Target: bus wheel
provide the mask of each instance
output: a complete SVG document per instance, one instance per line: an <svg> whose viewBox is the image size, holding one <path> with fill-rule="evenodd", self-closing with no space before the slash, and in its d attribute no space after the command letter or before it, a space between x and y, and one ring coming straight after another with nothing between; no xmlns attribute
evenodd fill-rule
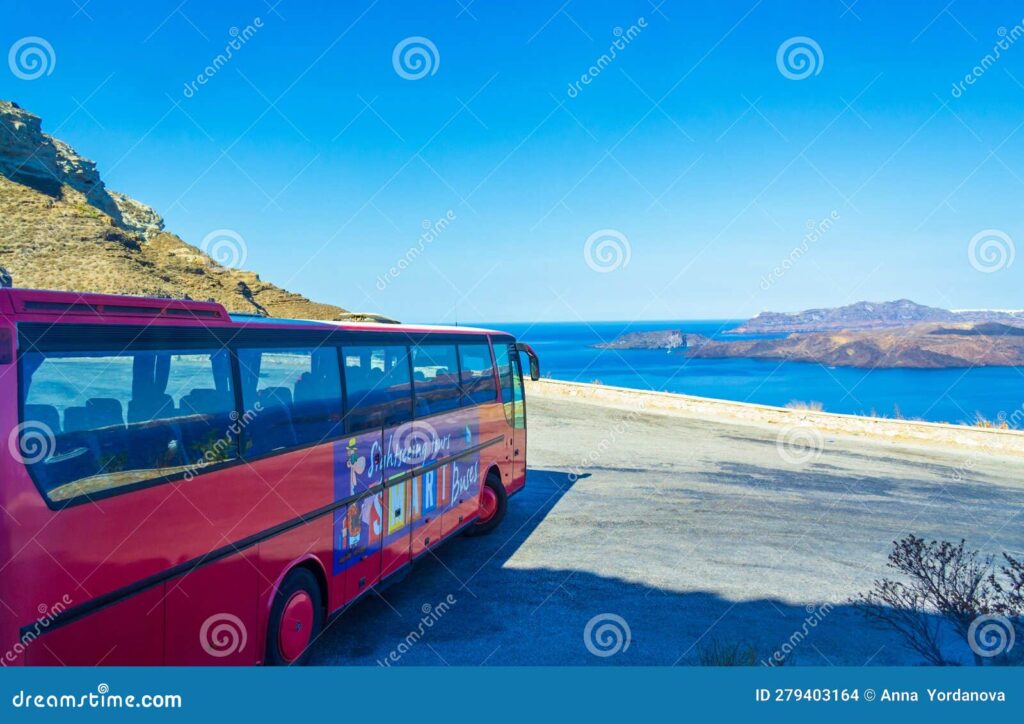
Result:
<svg viewBox="0 0 1024 724"><path fill-rule="evenodd" d="M466 534L470 536L483 535L488 533L497 528L505 516L507 510L508 500L506 491L498 476L490 475L486 480L481 490L479 514L475 523L466 530Z"/></svg>
<svg viewBox="0 0 1024 724"><path fill-rule="evenodd" d="M306 568L299 567L290 572L284 580L275 597L268 626L266 663L270 665L289 665L303 662L309 646L320 633L323 623L323 608L320 587L314 574Z"/></svg>

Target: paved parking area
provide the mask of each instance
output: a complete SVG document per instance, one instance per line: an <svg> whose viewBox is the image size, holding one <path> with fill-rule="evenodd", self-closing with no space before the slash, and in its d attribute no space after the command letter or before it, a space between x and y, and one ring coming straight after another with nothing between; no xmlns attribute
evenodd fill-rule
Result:
<svg viewBox="0 0 1024 724"><path fill-rule="evenodd" d="M396 584L339 616L315 645L311 664L492 665L696 664L712 647L752 646L765 658L798 635L789 661L803 665L919 664L919 659L890 634L870 628L846 600L884 573L891 540L911 532L929 538L961 539L984 551L1024 551L1024 461L823 438L820 452L779 455L779 430L709 423L683 418L612 410L583 403L531 399L528 488L511 500L508 518L491 537L454 539Z"/></svg>

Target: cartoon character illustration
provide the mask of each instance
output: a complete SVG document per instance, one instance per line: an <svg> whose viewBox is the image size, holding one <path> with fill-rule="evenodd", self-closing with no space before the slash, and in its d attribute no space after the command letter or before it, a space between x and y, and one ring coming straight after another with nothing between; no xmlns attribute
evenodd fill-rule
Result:
<svg viewBox="0 0 1024 724"><path fill-rule="evenodd" d="M348 506L346 518L347 548L351 551L359 547L362 529L361 512L361 505L358 503L353 503Z"/></svg>
<svg viewBox="0 0 1024 724"><path fill-rule="evenodd" d="M364 474L366 467L366 457L358 455L356 437L349 438L346 450L346 465L349 469L350 481L350 486L349 495L354 495L356 492L358 476Z"/></svg>

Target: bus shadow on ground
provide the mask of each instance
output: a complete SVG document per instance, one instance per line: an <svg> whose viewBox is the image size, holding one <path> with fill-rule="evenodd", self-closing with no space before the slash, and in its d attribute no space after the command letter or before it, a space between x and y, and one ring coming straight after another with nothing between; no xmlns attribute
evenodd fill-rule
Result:
<svg viewBox="0 0 1024 724"><path fill-rule="evenodd" d="M478 538L458 537L420 561L402 581L362 601L332 621L310 652L311 665L694 665L725 662L721 652L737 647L756 651L752 664L777 664L781 658L791 665L902 665L923 663L920 657L906 649L896 636L869 626L862 613L847 602L801 605L770 599L733 601L707 591L679 592L573 569L570 553L563 568L518 568L510 559L577 480L565 472L530 469L526 489L510 501L509 515L495 534ZM965 647L947 653L966 663L969 652ZM599 546L601 537L622 532L594 530L594 544ZM638 551L637 568L643 568L642 551Z"/></svg>

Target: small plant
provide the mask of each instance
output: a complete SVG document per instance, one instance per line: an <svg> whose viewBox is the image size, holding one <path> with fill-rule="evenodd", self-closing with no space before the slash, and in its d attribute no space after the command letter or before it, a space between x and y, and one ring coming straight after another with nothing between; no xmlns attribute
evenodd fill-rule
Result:
<svg viewBox="0 0 1024 724"><path fill-rule="evenodd" d="M824 407L822 403L817 401L811 401L807 402L796 400L792 400L785 405L786 409L802 410L807 411L820 412L824 410Z"/></svg>
<svg viewBox="0 0 1024 724"><path fill-rule="evenodd" d="M712 640L708 643L697 647L698 661L700 666L715 666L732 667L761 665L774 667L787 666L790 660L779 651L762 657L755 645L729 641Z"/></svg>
<svg viewBox="0 0 1024 724"><path fill-rule="evenodd" d="M975 664L982 665L989 656L997 663L1010 663L1011 656L1019 657L1019 652L1012 652L1009 647L994 654L980 651L977 630L979 621L997 615L1011 630L1005 632L1011 645L1013 629L1019 629L1024 608L1024 563L1006 554L999 570L994 570L994 558L967 548L964 539L955 544L948 541L926 541L913 535L894 541L887 566L901 573L906 581L884 578L876 580L872 589L851 599L874 625L898 632L907 646L918 653L930 664L938 666L952 664L942 653L941 636L944 623L966 642L974 654Z"/></svg>
<svg viewBox="0 0 1024 724"><path fill-rule="evenodd" d="M1009 429L1009 425L1005 420L999 421L992 421L987 418L980 412L976 412L974 419L969 425L975 427L986 429Z"/></svg>
<svg viewBox="0 0 1024 724"><path fill-rule="evenodd" d="M758 653L756 647L749 645L732 642L713 641L705 646L698 647L698 659L701 666L755 666L758 661Z"/></svg>

